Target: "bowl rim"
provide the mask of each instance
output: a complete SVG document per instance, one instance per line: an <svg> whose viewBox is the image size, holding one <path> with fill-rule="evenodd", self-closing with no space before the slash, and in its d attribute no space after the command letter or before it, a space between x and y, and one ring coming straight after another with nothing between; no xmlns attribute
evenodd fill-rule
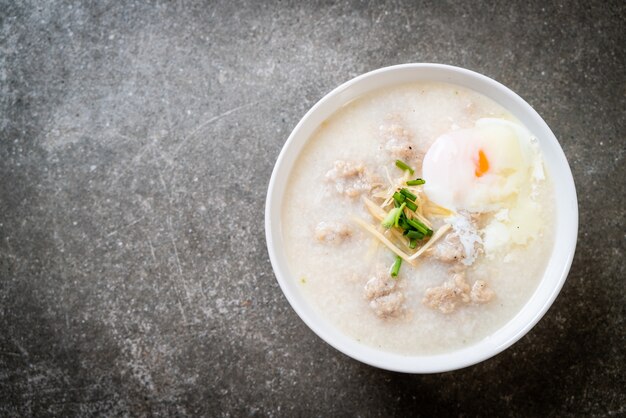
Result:
<svg viewBox="0 0 626 418"><path fill-rule="evenodd" d="M268 253L278 284L293 309L311 330L331 346L350 357L366 364L386 370L408 373L433 373L450 371L470 366L495 356L519 340L542 318L554 302L566 279L572 264L577 242L578 220L578 205L574 181L568 162L558 141L546 123L536 111L517 94L502 84L482 74L463 68L444 64L428 63L407 63L380 68L355 77L343 83L328 93L309 109L291 132L277 159L269 182L265 208L265 231ZM355 341L338 330L309 306L295 285L296 280L290 276L286 258L276 246L282 241L280 215L286 181L282 175L291 173L294 161L310 138L314 130L303 138L299 136L305 125L325 106L334 107L330 115L351 100L338 100L357 85L391 73L408 71L436 72L453 78L466 79L469 84L476 82L493 90L492 95L478 89L472 89L499 103L493 96L497 94L506 100L533 122L535 129L530 131L539 138L540 146L550 148L553 165L559 170L550 170L552 177L557 171L559 180L565 186L557 191L554 177L555 192L558 197L555 210L557 215L565 211L565 221L558 217L551 257L537 288L515 316L487 337L469 346L440 354L420 355L405 355L377 349ZM374 91L383 87L374 87L354 97ZM294 144L299 146L299 150L293 155ZM336 106L329 104L334 100L342 103ZM557 251L559 256L557 262L553 262ZM549 286L544 286L551 277L552 281ZM452 84L464 85L453 81L447 81ZM508 327L517 320L515 327ZM536 300L530 310L529 305ZM281 190L279 182L284 183ZM518 114L513 114L522 121Z"/></svg>

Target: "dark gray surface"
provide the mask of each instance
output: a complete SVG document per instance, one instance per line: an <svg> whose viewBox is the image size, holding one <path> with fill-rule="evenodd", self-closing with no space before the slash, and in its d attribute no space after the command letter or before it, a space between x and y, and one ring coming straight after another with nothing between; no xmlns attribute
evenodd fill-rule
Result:
<svg viewBox="0 0 626 418"><path fill-rule="evenodd" d="M623 2L504 2L499 6L469 2L387 3L231 2L208 3L100 1L87 6L68 2L1 2L0 15L0 415L137 415L404 416L409 415L614 416L626 414L624 257L625 241L625 8ZM474 69L507 84L535 107L559 138L572 167L579 195L581 224L578 249L568 281L548 315L513 348L475 367L439 375L404 375L374 369L347 358L316 337L293 312L276 284L265 247L263 224L265 194L273 164L292 127L313 103L344 80L375 68L403 62L442 62Z"/></svg>

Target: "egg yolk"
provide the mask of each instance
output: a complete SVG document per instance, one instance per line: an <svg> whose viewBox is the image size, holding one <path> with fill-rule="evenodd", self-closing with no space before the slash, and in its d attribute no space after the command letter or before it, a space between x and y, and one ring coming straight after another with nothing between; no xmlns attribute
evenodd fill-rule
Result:
<svg viewBox="0 0 626 418"><path fill-rule="evenodd" d="M478 159L475 163L476 168L475 169L475 175L476 177L480 177L484 175L489 169L489 162L483 151L484 150L479 150L478 155Z"/></svg>

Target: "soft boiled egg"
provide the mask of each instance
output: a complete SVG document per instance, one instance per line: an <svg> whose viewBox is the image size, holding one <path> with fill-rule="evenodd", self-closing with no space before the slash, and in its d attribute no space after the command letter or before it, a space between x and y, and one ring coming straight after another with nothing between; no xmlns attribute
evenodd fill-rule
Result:
<svg viewBox="0 0 626 418"><path fill-rule="evenodd" d="M541 226L539 205L533 197L533 187L545 178L537 140L522 126L507 120L491 118L478 119L473 128L452 131L436 139L425 156L423 163L424 192L431 201L452 211L483 212L494 212L493 216L481 231L476 230L487 256L492 256L510 244L525 245L540 233ZM465 229L458 227L456 218L452 217L449 221L460 237L470 234Z"/></svg>
<svg viewBox="0 0 626 418"><path fill-rule="evenodd" d="M473 128L456 130L445 134L436 139L425 155L423 163L424 192L431 201L441 206L455 211L464 210L471 212L489 212L514 205L516 197L525 183L529 181L531 170L534 166L531 142L532 135L522 126L507 120L491 118L478 119Z"/></svg>

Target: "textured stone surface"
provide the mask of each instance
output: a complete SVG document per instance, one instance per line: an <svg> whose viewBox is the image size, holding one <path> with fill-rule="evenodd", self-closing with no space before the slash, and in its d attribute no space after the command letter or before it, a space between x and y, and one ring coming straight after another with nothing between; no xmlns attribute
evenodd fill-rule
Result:
<svg viewBox="0 0 626 418"><path fill-rule="evenodd" d="M138 2L0 2L0 415L150 415L389 416L424 415L545 416L626 415L624 252L626 63L624 50L626 11L623 2L469 2L275 2ZM343 81L374 68L405 62L443 62L474 69L503 82L529 101L552 127L570 161L578 188L581 224L578 249L567 284L547 316L513 348L475 367L439 375L402 375L367 367L335 351L314 335L292 311L274 279L265 246L263 226L264 196L274 162L291 129L314 102Z"/></svg>

